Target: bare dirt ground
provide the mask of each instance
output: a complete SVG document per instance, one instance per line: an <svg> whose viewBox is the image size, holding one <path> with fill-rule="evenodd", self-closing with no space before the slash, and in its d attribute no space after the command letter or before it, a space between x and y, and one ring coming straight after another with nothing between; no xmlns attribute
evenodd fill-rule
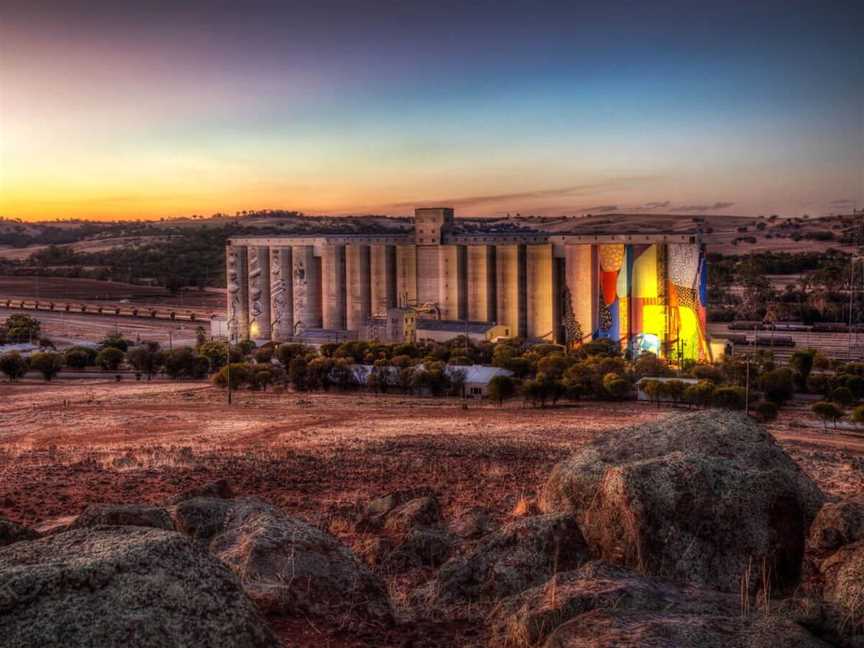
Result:
<svg viewBox="0 0 864 648"><path fill-rule="evenodd" d="M43 528L63 522L92 502L165 502L183 490L225 476L239 495L256 495L337 535L350 546L357 540L351 522L367 499L400 489L426 487L438 495L446 520L471 507L486 507L500 523L506 520L520 501L533 498L552 466L573 450L605 430L652 420L671 411L640 403L588 403L538 411L511 402L503 408L472 402L464 410L461 401L424 399L395 395L344 394L236 393L234 406L227 406L224 392L204 383L116 383L105 381L78 381L74 384L0 383L0 514L20 523ZM797 427L807 411L791 409L769 430L829 495L847 495L864 489L864 437ZM273 618L273 626L287 645L428 645L404 635L371 639L340 636L301 622ZM411 630L424 636L440 636L441 646L471 643L475 629L450 620L442 625ZM397 605L405 583L388 582Z"/></svg>

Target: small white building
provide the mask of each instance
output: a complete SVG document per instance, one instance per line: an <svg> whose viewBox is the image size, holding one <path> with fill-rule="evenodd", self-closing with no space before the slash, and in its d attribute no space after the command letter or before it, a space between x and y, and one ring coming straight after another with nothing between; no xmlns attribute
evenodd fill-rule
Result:
<svg viewBox="0 0 864 648"><path fill-rule="evenodd" d="M460 371L464 373L464 380L463 393L464 397L480 399L488 397L488 387L492 379L498 376L505 376L512 377L514 372L498 367L479 365L462 366L454 365L448 365L447 372L451 373L456 371Z"/></svg>

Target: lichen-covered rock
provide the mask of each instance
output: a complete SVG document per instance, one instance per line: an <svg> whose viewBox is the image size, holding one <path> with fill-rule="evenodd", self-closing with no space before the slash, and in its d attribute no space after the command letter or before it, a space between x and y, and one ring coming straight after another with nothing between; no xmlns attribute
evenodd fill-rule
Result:
<svg viewBox="0 0 864 648"><path fill-rule="evenodd" d="M369 501L357 519L356 525L357 531L373 531L383 527L389 513L398 507L412 500L427 497L435 497L427 488L417 488L396 491Z"/></svg>
<svg viewBox="0 0 864 648"><path fill-rule="evenodd" d="M174 510L174 521L176 529L195 538L205 540L220 532L224 527L228 513L234 505L231 501L219 498L197 497L180 502Z"/></svg>
<svg viewBox="0 0 864 648"><path fill-rule="evenodd" d="M39 533L33 530L18 524L0 516L0 547L24 540L32 540L39 537Z"/></svg>
<svg viewBox="0 0 864 648"><path fill-rule="evenodd" d="M387 513L384 520L384 528L391 533L405 533L417 527L434 527L441 524L441 513L437 499L430 496L425 496L412 499L396 507Z"/></svg>
<svg viewBox="0 0 864 648"><path fill-rule="evenodd" d="M682 648L686 647L717 648L829 648L830 644L824 642L793 622L772 617L752 617L704 615L669 612L604 608L585 613L560 626L544 644L544 648Z"/></svg>
<svg viewBox="0 0 864 648"><path fill-rule="evenodd" d="M157 528L167 530L174 530L174 525L167 510L162 507L132 504L128 505L105 504L89 505L75 520L68 528L73 529L97 526L135 526Z"/></svg>
<svg viewBox="0 0 864 648"><path fill-rule="evenodd" d="M396 570L402 570L420 567L438 567L446 561L452 549L452 537L447 533L439 529L421 528L413 528L402 537L400 542L384 557L383 564L388 568Z"/></svg>
<svg viewBox="0 0 864 648"><path fill-rule="evenodd" d="M593 561L576 570L556 574L547 582L501 601L490 614L489 621L493 646L512 646L522 648L538 645L560 625L575 617L596 609L612 608L617 610L674 611L680 613L710 615L738 615L740 603L737 596L693 587L682 587L644 577L628 569L599 561Z"/></svg>
<svg viewBox="0 0 864 648"><path fill-rule="evenodd" d="M820 563L819 568L823 586L822 596L829 606L829 626L832 634L847 639L856 635L860 636L860 642L864 646L864 616L864 540L855 543L844 545Z"/></svg>
<svg viewBox="0 0 864 648"><path fill-rule="evenodd" d="M466 540L475 540L480 538L493 530L494 526L486 509L475 507L461 513L450 522L448 529L451 533L460 538Z"/></svg>
<svg viewBox="0 0 864 648"><path fill-rule="evenodd" d="M210 551L230 567L237 575L245 591L263 610L292 615L309 615L332 618L342 615L364 621L391 622L392 614L387 593L382 581L364 566L351 551L332 536L304 522L297 520L256 498L242 498L234 500L216 500L209 498L197 498L179 504L177 511L178 528L192 528L196 537L208 540Z"/></svg>
<svg viewBox="0 0 864 648"><path fill-rule="evenodd" d="M770 570L774 592L797 585L807 532L823 501L819 490L763 428L741 412L703 411L668 417L660 421L602 435L554 468L541 495L541 507L548 512L568 512L576 515L585 538L594 556L638 568L644 573L663 579L737 592L743 576L748 575L753 592L760 585L763 568Z"/></svg>
<svg viewBox="0 0 864 648"><path fill-rule="evenodd" d="M101 648L162 648L166 646L189 646L219 648L275 648L279 645L263 619L242 590L235 576L199 544L175 532L140 527L96 527L63 532L32 541L19 542L0 549L0 644L7 646L37 646L41 648L67 648L73 646L97 646Z"/></svg>
<svg viewBox="0 0 864 648"><path fill-rule="evenodd" d="M514 594L545 581L555 572L574 569L587 560L586 547L574 517L566 514L553 514L520 519L510 523L484 538L465 556L451 559L440 568L437 578L418 594L433 603L448 604L464 601L496 599Z"/></svg>
<svg viewBox="0 0 864 648"><path fill-rule="evenodd" d="M808 540L808 552L824 555L845 545L864 539L864 501L856 500L844 500L842 501L825 503L814 520L811 527Z"/></svg>
<svg viewBox="0 0 864 648"><path fill-rule="evenodd" d="M234 497L234 493L229 482L225 478L221 478L183 491L173 498L172 503L179 503L186 500L201 497L229 499Z"/></svg>

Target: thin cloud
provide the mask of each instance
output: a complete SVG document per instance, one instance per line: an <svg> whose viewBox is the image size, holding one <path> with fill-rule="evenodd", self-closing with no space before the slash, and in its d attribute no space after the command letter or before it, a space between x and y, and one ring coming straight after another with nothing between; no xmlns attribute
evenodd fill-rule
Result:
<svg viewBox="0 0 864 648"><path fill-rule="evenodd" d="M534 190L521 192L444 198L435 200L412 201L393 203L387 206L400 209L427 206L438 206L442 205L457 208L468 208L507 202L561 198L582 197L603 191L619 190L629 186L651 180L657 179L655 177L636 177L622 178L610 181L592 184L578 185L550 189ZM519 207L515 204L513 209ZM530 210L530 205L525 207Z"/></svg>
<svg viewBox="0 0 864 648"><path fill-rule="evenodd" d="M689 212L694 211L701 212L723 210L733 206L735 202L719 202L719 201L712 204L698 205L687 205L671 208L670 211L675 212Z"/></svg>
<svg viewBox="0 0 864 648"><path fill-rule="evenodd" d="M578 210L579 213L606 212L614 211L618 211L619 207L616 205L601 205L599 206L589 207Z"/></svg>

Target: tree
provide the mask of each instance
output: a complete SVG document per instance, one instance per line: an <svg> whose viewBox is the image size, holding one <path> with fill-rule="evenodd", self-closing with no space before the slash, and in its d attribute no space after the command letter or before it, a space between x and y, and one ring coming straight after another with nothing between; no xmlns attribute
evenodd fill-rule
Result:
<svg viewBox="0 0 864 648"><path fill-rule="evenodd" d="M672 373L667 363L656 356L656 354L649 352L642 352L633 363L633 371L637 377L643 377L647 376L660 377L667 376Z"/></svg>
<svg viewBox="0 0 864 648"><path fill-rule="evenodd" d="M125 353L129 347L129 341L124 338L120 333L114 333L116 334L111 334L105 337L100 344L100 349L113 348L117 349Z"/></svg>
<svg viewBox="0 0 864 648"><path fill-rule="evenodd" d="M164 356L160 350L158 342L146 342L143 344L132 348L127 352L126 357L127 362L138 372L146 374L149 380L159 369L164 363Z"/></svg>
<svg viewBox="0 0 864 648"><path fill-rule="evenodd" d="M684 382L680 380L670 380L665 382L665 390L666 396L670 398L676 404L681 402L688 385Z"/></svg>
<svg viewBox="0 0 864 648"><path fill-rule="evenodd" d="M65 364L69 367L78 369L82 369L86 367L95 365L97 353L94 349L81 346L75 346L67 349L64 353Z"/></svg>
<svg viewBox="0 0 864 648"><path fill-rule="evenodd" d="M213 376L213 383L220 387L224 387L228 386L230 375L230 389L235 390L250 382L252 375L249 364L244 363L231 363L230 365L223 367Z"/></svg>
<svg viewBox="0 0 864 648"><path fill-rule="evenodd" d="M684 395L684 400L689 404L699 407L706 407L712 404L715 390L715 386L713 382L709 380L700 380L698 383L689 385L685 390Z"/></svg>
<svg viewBox="0 0 864 648"><path fill-rule="evenodd" d="M288 367L288 378L291 384L296 391L304 391L308 388L307 383L308 364L305 358L301 356L297 356L290 360ZM281 345L279 348L280 352L283 347L288 345Z"/></svg>
<svg viewBox="0 0 864 648"><path fill-rule="evenodd" d="M40 321L35 319L28 315L24 314L13 314L8 317L1 328L5 331L5 336L10 342L17 343L28 342L40 339L41 325Z"/></svg>
<svg viewBox="0 0 864 648"><path fill-rule="evenodd" d="M59 372L63 365L63 357L60 353L44 352L37 352L30 355L30 367L34 370L40 372L46 381L50 381Z"/></svg>
<svg viewBox="0 0 864 648"><path fill-rule="evenodd" d="M713 365L705 364L697 364L692 371L693 377L702 380L708 380L715 384L721 384L724 379L724 375L722 369Z"/></svg>
<svg viewBox="0 0 864 648"><path fill-rule="evenodd" d="M841 386L834 389L831 394L831 400L841 406L846 407L851 406L856 400L854 395L848 387Z"/></svg>
<svg viewBox="0 0 864 648"><path fill-rule="evenodd" d="M516 387L515 382L510 376L504 375L496 375L488 382L488 394L489 398L500 406L504 400L508 400L514 396L516 392Z"/></svg>
<svg viewBox="0 0 864 648"><path fill-rule="evenodd" d="M807 380L813 368L816 354L815 350L810 349L806 350L800 350L793 353L790 359L790 364L795 372L795 378L799 392L806 392L807 388Z"/></svg>
<svg viewBox="0 0 864 648"><path fill-rule="evenodd" d="M222 367L228 362L228 342L224 340L211 340L197 346L197 350L199 354L207 358L210 364L210 370L215 372ZM242 354L239 349L231 349L231 362L242 362Z"/></svg>
<svg viewBox="0 0 864 648"><path fill-rule="evenodd" d="M296 358L308 355L312 350L300 343L285 343L278 346L276 352L276 356L279 362L285 367L290 367L291 362Z"/></svg>
<svg viewBox="0 0 864 648"><path fill-rule="evenodd" d="M609 372L604 375L602 384L608 398L615 400L624 400L630 393L631 387L629 382L613 372Z"/></svg>
<svg viewBox="0 0 864 648"><path fill-rule="evenodd" d="M855 424L859 425L864 424L864 405L860 405L853 409L851 413L850 418Z"/></svg>
<svg viewBox="0 0 864 648"><path fill-rule="evenodd" d="M779 368L763 373L760 377L759 382L766 399L778 404L782 404L793 397L795 389L795 377L792 371L787 368Z"/></svg>
<svg viewBox="0 0 864 648"><path fill-rule="evenodd" d="M0 371L7 376L11 383L24 376L28 369L28 360L16 351L11 351L0 355Z"/></svg>
<svg viewBox="0 0 864 648"><path fill-rule="evenodd" d="M778 408L777 404L771 401L761 401L755 406L755 411L759 419L764 422L768 422L776 419L778 414Z"/></svg>
<svg viewBox="0 0 864 648"><path fill-rule="evenodd" d="M125 356L124 352L117 348L113 347L106 347L96 355L96 364L104 370L115 371L122 363Z"/></svg>
<svg viewBox="0 0 864 648"><path fill-rule="evenodd" d="M746 397L745 389L737 386L727 386L714 389L712 400L713 405L720 408L738 410L743 409L745 405Z"/></svg>
<svg viewBox="0 0 864 648"><path fill-rule="evenodd" d="M815 416L823 421L824 428L827 432L827 424L830 420L836 429L836 422L842 418L844 414L842 409L833 403L826 401L821 401L814 404L811 409Z"/></svg>

